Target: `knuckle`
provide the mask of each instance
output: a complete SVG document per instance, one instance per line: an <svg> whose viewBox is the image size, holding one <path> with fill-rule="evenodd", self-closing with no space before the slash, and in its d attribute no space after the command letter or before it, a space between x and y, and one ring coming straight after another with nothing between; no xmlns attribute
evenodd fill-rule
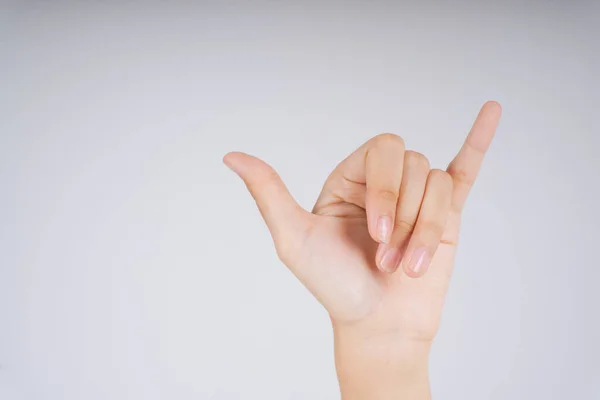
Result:
<svg viewBox="0 0 600 400"><path fill-rule="evenodd" d="M395 222L395 228L400 230L400 231L408 233L412 233L414 230L415 226L414 222L407 221L406 219L402 218L397 218Z"/></svg>
<svg viewBox="0 0 600 400"><path fill-rule="evenodd" d="M278 257L284 264L289 265L295 257L297 250L297 242L291 239L288 232L283 231L279 230L272 230L271 233L276 253Z"/></svg>
<svg viewBox="0 0 600 400"><path fill-rule="evenodd" d="M398 198L398 194L397 192L390 189L388 189L382 188L384 189L379 189L377 192L377 197L386 201L394 202L395 203L396 202Z"/></svg>
<svg viewBox="0 0 600 400"><path fill-rule="evenodd" d="M461 184L465 185L470 186L474 183L474 179L462 168L460 168L452 164L448 167L448 171L455 181Z"/></svg>
<svg viewBox="0 0 600 400"><path fill-rule="evenodd" d="M375 140L377 144L388 145L392 144L397 145L403 148L404 148L404 140L399 136L395 134L389 133L383 133L376 136Z"/></svg>
<svg viewBox="0 0 600 400"><path fill-rule="evenodd" d="M408 165L417 169L424 169L429 170L430 164L428 159L424 154L413 151L407 151L405 155L406 161Z"/></svg>
<svg viewBox="0 0 600 400"><path fill-rule="evenodd" d="M362 185L343 180L341 185L337 188L332 191L335 196L340 199L347 203L354 204L362 208L365 208L365 198L366 190L364 186Z"/></svg>
<svg viewBox="0 0 600 400"><path fill-rule="evenodd" d="M285 245L285 244L278 240L276 240L274 245L276 252L277 255L280 261L287 265L287 263L290 259L290 250L289 245Z"/></svg>
<svg viewBox="0 0 600 400"><path fill-rule="evenodd" d="M432 237L441 238L444 231L444 226L440 223L436 221L430 220L426 220L424 221L420 221L420 232L425 233L428 237Z"/></svg>
<svg viewBox="0 0 600 400"><path fill-rule="evenodd" d="M432 178L433 179L449 188L452 188L453 183L452 176L447 172L440 169L434 169L430 171L430 174Z"/></svg>
<svg viewBox="0 0 600 400"><path fill-rule="evenodd" d="M275 242L275 247L276 253L280 261L289 266L293 262L295 254L294 248L288 243L284 241L279 240Z"/></svg>
<svg viewBox="0 0 600 400"><path fill-rule="evenodd" d="M280 180L279 176L275 170L271 169L267 172L266 172L256 179L255 181L251 182L251 186L255 188L255 189L259 189L264 187L275 186Z"/></svg>

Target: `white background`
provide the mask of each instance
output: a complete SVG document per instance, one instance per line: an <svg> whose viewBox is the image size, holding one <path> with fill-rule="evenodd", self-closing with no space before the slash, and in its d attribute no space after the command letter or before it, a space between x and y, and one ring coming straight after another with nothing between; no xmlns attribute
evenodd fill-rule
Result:
<svg viewBox="0 0 600 400"><path fill-rule="evenodd" d="M598 106L598 7L591 2L458 2L452 7L430 2L106 2L20 2L1 2L0 23L0 398L9 400L192 399L335 399L339 397L333 362L331 329L325 311L277 260L267 232L241 181L220 163L225 152L238 149L262 157L278 170L299 202L309 209L333 166L371 136L385 131L403 135L408 147L428 154L434 167L444 167L458 149L481 103L491 98L504 104L504 118L467 208L455 274L431 363L432 389L437 399L600 399L599 260L600 220Z"/></svg>

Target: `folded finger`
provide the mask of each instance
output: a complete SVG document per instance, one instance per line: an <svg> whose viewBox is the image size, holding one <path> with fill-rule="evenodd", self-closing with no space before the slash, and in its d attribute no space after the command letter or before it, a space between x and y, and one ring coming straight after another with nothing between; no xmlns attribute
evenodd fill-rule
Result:
<svg viewBox="0 0 600 400"><path fill-rule="evenodd" d="M392 273L397 269L402 255L414 230L423 199L430 168L428 159L422 154L412 151L406 151L404 161L402 180L400 187L399 198L396 209L396 214L394 227L389 244L380 244L377 254L376 263L381 270L387 272Z"/></svg>
<svg viewBox="0 0 600 400"><path fill-rule="evenodd" d="M453 182L451 177L447 172L439 170L431 170L426 185L425 193L415 228L412 234L401 263L406 274L412 277L418 277L423 275L429 266L430 262L438 247L444 231L451 205Z"/></svg>

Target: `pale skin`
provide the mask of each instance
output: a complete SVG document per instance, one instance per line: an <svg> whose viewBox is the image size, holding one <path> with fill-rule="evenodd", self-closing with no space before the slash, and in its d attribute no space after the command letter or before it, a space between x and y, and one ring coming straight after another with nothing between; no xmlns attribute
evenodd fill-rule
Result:
<svg viewBox="0 0 600 400"><path fill-rule="evenodd" d="M392 134L378 135L366 142L337 166L327 179L312 211L305 210L296 203L275 171L263 161L243 153L228 153L223 161L244 180L270 230L279 258L322 304L330 315L334 331L336 368L343 400L429 399L428 362L431 345L438 329L444 299L452 273L459 235L461 215L467 198L495 132L501 115L501 106L495 102L487 102L481 109L463 145L446 170L431 169L426 156L406 149L403 138Z"/></svg>

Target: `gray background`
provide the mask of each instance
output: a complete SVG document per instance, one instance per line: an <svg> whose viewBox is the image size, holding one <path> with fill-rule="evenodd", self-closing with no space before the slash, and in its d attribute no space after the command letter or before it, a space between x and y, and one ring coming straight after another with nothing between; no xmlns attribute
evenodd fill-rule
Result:
<svg viewBox="0 0 600 400"><path fill-rule="evenodd" d="M241 181L221 164L222 154L238 149L263 157L277 168L300 203L310 209L323 181L335 164L369 137L385 131L403 135L409 147L426 153L435 167L444 167L461 143L481 103L492 98L504 105L504 118L467 208L455 275L431 361L432 389L437 399L600 399L599 264L597 250L600 237L598 135L598 2L534 2L366 2L70 2L2 2L0 16L0 399L16 399L338 399L330 330L327 314L276 258L268 233Z"/></svg>

